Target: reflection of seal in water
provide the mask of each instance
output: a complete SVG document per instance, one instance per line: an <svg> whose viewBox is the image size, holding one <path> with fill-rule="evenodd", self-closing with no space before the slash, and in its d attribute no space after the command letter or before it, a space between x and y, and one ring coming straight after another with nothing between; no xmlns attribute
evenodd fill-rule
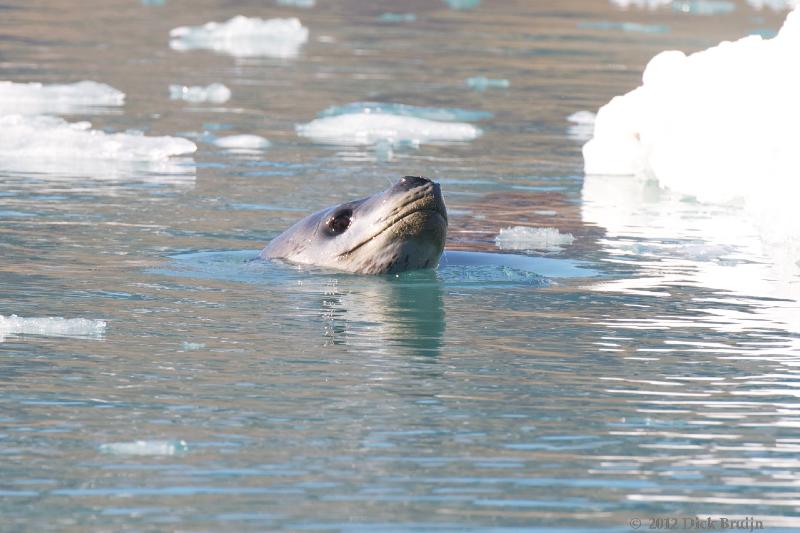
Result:
<svg viewBox="0 0 800 533"><path fill-rule="evenodd" d="M439 185L425 178L406 176L387 190L366 198L331 207L313 214L301 220L270 242L259 256L265 259L284 259L292 262L310 264L364 274L394 273L407 270L436 267L443 250L447 226L447 216Z"/></svg>

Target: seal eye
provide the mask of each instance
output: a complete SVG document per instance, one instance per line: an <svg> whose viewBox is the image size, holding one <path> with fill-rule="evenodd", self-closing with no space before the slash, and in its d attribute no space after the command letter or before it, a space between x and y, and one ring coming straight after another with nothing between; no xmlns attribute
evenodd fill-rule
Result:
<svg viewBox="0 0 800 533"><path fill-rule="evenodd" d="M338 212L327 221L327 226L330 232L334 235L338 235L347 230L351 223L352 217L352 211L348 209Z"/></svg>

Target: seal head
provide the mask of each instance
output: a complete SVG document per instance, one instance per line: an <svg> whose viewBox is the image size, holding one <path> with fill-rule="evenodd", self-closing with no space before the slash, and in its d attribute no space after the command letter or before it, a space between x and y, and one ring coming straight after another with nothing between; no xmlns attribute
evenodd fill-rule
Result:
<svg viewBox="0 0 800 533"><path fill-rule="evenodd" d="M389 188L372 196L325 209L308 216L296 223L269 243L259 255L265 259L283 259L291 262L321 266L362 274L387 274L409 270L435 267L443 251L447 227L447 216L439 185L426 178L406 176Z"/></svg>

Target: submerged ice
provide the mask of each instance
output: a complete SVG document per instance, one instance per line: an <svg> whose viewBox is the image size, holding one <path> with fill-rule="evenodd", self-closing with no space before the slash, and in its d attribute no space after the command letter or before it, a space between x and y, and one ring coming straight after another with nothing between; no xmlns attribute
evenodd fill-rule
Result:
<svg viewBox="0 0 800 533"><path fill-rule="evenodd" d="M424 107L405 104L376 102L356 102L348 104L329 107L318 114L318 118L307 124L296 125L297 134L321 143L345 145L374 145L384 151L399 145L417 145L426 143L471 141L481 135L481 129L467 122L492 118L490 113L457 108L446 108Z"/></svg>
<svg viewBox="0 0 800 533"><path fill-rule="evenodd" d="M68 84L19 83L8 81L0 81L0 115L11 114L42 114L46 113L63 114L94 112L101 111L105 108L123 106L125 98L124 93L106 84L90 81L84 81Z"/></svg>
<svg viewBox="0 0 800 533"><path fill-rule="evenodd" d="M204 25L191 27L187 26L174 28L170 33L170 47L175 50L207 49L239 57L257 57L292 58L298 56L300 47L308 40L309 30L296 18L282 18L269 19L251 18L239 15L225 22L210 22Z"/></svg>
<svg viewBox="0 0 800 533"><path fill-rule="evenodd" d="M372 145L380 143L394 145L406 143L414 145L435 142L454 142L475 140L482 131L471 123L440 121L388 113L356 112L316 119L309 123L296 126L297 134L321 143L347 145Z"/></svg>

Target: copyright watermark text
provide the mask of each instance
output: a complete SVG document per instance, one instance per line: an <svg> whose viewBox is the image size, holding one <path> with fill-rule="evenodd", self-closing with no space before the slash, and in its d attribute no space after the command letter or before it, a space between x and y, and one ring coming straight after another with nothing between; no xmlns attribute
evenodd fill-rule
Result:
<svg viewBox="0 0 800 533"><path fill-rule="evenodd" d="M627 523L632 530L667 530L742 531L752 532L765 529L763 522L753 517L730 518L724 517L693 517L652 517L633 518Z"/></svg>

